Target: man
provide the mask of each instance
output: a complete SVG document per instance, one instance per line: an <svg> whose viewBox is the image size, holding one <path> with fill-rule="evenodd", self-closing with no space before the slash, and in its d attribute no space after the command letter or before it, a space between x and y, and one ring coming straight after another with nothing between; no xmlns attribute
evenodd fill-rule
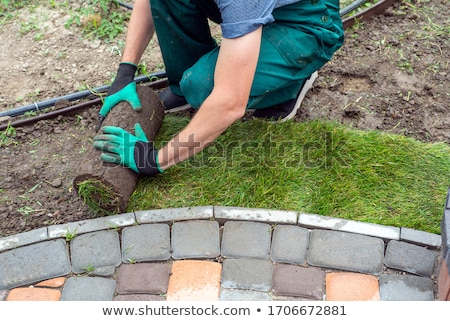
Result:
<svg viewBox="0 0 450 321"><path fill-rule="evenodd" d="M188 104L198 110L188 125L160 150L155 150L137 123L135 136L117 127L103 127L103 134L95 137L94 146L104 152L101 157L105 161L121 164L145 175L154 175L161 172L199 152L245 114L246 109L255 109L254 116L267 119L286 120L294 116L303 98L317 76L316 71L322 67L342 45L344 39L342 22L339 15L339 0L140 0L136 0L129 24L125 49L116 79L112 85L100 114L105 116L110 109L121 100L127 100L135 110L139 110L140 104L133 80L137 65L152 36L154 27L156 31L165 64L169 87L159 95L167 111L181 108ZM221 24L222 40L220 46L212 39L207 18Z"/></svg>

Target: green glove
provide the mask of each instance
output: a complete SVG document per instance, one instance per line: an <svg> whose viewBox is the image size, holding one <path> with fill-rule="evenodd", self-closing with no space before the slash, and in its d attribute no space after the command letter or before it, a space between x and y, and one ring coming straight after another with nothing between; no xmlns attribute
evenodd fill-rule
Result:
<svg viewBox="0 0 450 321"><path fill-rule="evenodd" d="M105 98L104 103L99 113L104 117L106 117L108 113L112 110L112 108L122 101L127 101L131 106L133 110L138 111L142 109L140 100L136 91L137 84L133 81L127 85L117 92Z"/></svg>
<svg viewBox="0 0 450 321"><path fill-rule="evenodd" d="M158 150L154 149L153 145L146 136L140 124L136 122L134 129L136 137L122 128L111 126L106 126L102 128L103 134L94 137L94 147L102 151L101 158L104 161L122 165L131 169L135 172L151 176L163 172L158 163L157 158Z"/></svg>
<svg viewBox="0 0 450 321"><path fill-rule="evenodd" d="M137 70L137 66L132 63L124 62L119 64L117 75L113 83L108 91L102 107L99 113L99 119L96 127L96 131L100 130L101 125L108 114L112 109L115 106L122 101L127 101L131 106L134 111L141 111L141 103L136 90L136 84L134 81L134 76Z"/></svg>

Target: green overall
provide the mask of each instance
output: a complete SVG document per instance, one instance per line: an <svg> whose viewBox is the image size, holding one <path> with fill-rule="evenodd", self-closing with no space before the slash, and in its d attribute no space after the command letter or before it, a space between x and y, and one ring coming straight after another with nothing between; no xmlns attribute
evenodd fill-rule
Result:
<svg viewBox="0 0 450 321"><path fill-rule="evenodd" d="M251 109L267 108L295 98L304 80L330 60L334 52L342 46L344 39L343 25L339 13L339 0L302 0L293 4L277 8L273 12L274 22L263 26L262 41L258 63L247 107ZM220 13L213 0L150 0L152 13L170 87L174 93L185 97L192 107L199 108L212 91L214 84L214 70L220 48L212 38L207 19L221 23Z"/></svg>

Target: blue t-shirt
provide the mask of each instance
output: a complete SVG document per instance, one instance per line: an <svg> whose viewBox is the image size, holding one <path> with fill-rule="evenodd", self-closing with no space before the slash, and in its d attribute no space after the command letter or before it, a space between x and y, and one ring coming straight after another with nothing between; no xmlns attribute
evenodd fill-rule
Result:
<svg viewBox="0 0 450 321"><path fill-rule="evenodd" d="M272 14L274 9L280 7L300 1L301 0L214 0L216 3L221 13L222 21L221 26L223 38L236 38L252 32L261 26L274 21Z"/></svg>

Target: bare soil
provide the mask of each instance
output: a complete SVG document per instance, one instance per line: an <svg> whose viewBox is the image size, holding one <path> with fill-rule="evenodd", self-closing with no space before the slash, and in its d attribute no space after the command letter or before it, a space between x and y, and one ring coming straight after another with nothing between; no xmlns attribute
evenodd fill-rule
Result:
<svg viewBox="0 0 450 321"><path fill-rule="evenodd" d="M315 119L333 120L361 130L375 130L404 135L426 142L450 142L449 91L450 74L448 70L450 59L448 4L446 0L429 0L431 1L398 2L381 15L376 16L347 30L345 44L332 61L321 69L313 90L309 92L296 118L297 122ZM86 149L90 148L99 105L74 113L16 128L16 135L1 147L0 166L0 237L6 236L45 226L93 218L93 214L78 196L72 186L78 162ZM88 87L94 88L110 82L115 74L125 37L121 35L113 42L85 39L77 29L68 29L63 26L70 15L62 8L49 8L44 5L31 11L24 7L16 18L2 26L0 33L0 111L18 107L80 91ZM150 72L163 69L157 39L151 43L142 60ZM24 25L33 20L38 28L24 32ZM1 119L1 125L17 119Z"/></svg>

